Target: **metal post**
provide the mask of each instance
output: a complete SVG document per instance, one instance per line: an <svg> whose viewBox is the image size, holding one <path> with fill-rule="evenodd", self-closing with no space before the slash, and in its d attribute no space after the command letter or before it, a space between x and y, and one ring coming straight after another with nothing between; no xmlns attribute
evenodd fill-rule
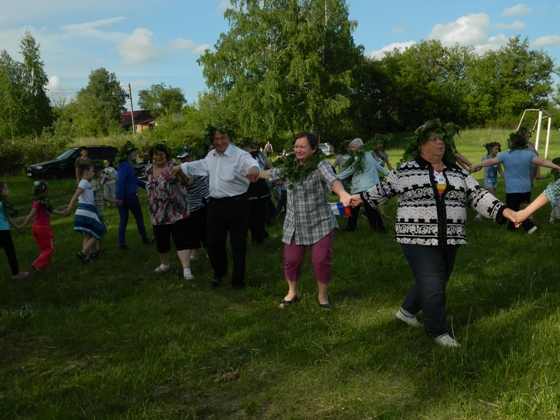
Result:
<svg viewBox="0 0 560 420"><path fill-rule="evenodd" d="M135 128L134 118L133 103L130 82L128 85L129 91L129 95L128 95L130 99L131 114L132 130L133 136L134 136L136 131Z"/></svg>

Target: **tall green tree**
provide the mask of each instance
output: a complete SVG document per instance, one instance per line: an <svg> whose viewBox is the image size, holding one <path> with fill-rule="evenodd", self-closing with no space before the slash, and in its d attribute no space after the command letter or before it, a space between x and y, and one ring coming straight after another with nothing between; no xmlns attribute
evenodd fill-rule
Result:
<svg viewBox="0 0 560 420"><path fill-rule="evenodd" d="M115 74L109 72L104 68L100 68L90 73L88 85L77 93L76 98L65 108L65 117L70 118L77 127L79 133L83 136L107 135L112 132L119 129L119 120L126 110L124 106L126 102L126 93L117 79Z"/></svg>
<svg viewBox="0 0 560 420"><path fill-rule="evenodd" d="M46 92L46 87L48 83L48 78L44 68L44 64L41 58L39 47L34 38L27 29L21 40L20 48L20 52L23 58L22 66L23 74L23 83L25 84L26 98L30 112L27 118L27 125L29 130L36 136L42 133L43 128L51 125L53 121L53 113L51 103Z"/></svg>
<svg viewBox="0 0 560 420"><path fill-rule="evenodd" d="M28 30L21 39L20 52L23 57L23 62L15 61L4 49L0 54L0 136L13 138L17 137L32 136L36 137L40 135L44 128L50 126L53 121L52 107L46 92L46 87L48 83L48 79L43 68L44 64L40 56L39 46Z"/></svg>
<svg viewBox="0 0 560 420"><path fill-rule="evenodd" d="M553 76L560 74L558 68L554 66L554 62L544 51L532 50L527 39L521 41L520 36L510 38L507 45L495 51L489 51L479 58L474 66L469 67L467 73L471 87L467 93L465 100L471 113L471 121L478 123L505 120L513 117L518 119L525 108L545 108L553 91Z"/></svg>
<svg viewBox="0 0 560 420"><path fill-rule="evenodd" d="M350 106L349 99L353 77L352 72L359 62L363 49L355 45L351 34L357 24L348 18L348 7L344 0L231 0L232 7L226 10L225 16L230 26L229 33L221 34L214 51L207 51L199 60L208 86L222 99L219 106L235 112L240 131L255 138L270 137L286 132L292 133L301 129L312 129L326 134L342 112Z"/></svg>
<svg viewBox="0 0 560 420"><path fill-rule="evenodd" d="M154 84L148 89L139 91L139 98L138 102L140 107L146 110L150 110L152 115L156 117L164 115L172 115L180 112L183 107L187 102L181 88L175 88L171 86L167 87L163 82L159 84Z"/></svg>

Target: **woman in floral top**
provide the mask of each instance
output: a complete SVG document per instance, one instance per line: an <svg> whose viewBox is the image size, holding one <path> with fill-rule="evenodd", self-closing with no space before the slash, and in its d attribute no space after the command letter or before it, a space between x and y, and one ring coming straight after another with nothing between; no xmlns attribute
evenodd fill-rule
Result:
<svg viewBox="0 0 560 420"><path fill-rule="evenodd" d="M170 267L169 257L170 245L170 238L172 238L182 265L184 278L190 280L194 278L190 269L190 251L193 247L191 240L192 236L187 219L189 215L189 207L186 198L186 184L193 181L183 176L176 176L170 171L175 163L169 161L170 151L165 142L159 142L149 148L148 152L153 164L147 171L148 177L146 185L149 213L153 228L157 248L161 263L154 271L158 273L167 271Z"/></svg>
<svg viewBox="0 0 560 420"><path fill-rule="evenodd" d="M294 141L295 160L290 156L283 159L281 165L260 173L259 177L273 182L282 179L287 187L288 199L282 239L284 243L284 271L289 287L288 293L280 303L279 308L286 308L299 296L298 283L307 246L311 246L311 258L319 290L318 297L320 307L326 309L330 308L327 292L327 285L331 279L332 257L332 245L334 237L334 229L338 227L333 213L329 205L329 195L331 190L341 197L341 201L350 197L335 174L331 165L318 147L317 135L304 131L297 134Z"/></svg>

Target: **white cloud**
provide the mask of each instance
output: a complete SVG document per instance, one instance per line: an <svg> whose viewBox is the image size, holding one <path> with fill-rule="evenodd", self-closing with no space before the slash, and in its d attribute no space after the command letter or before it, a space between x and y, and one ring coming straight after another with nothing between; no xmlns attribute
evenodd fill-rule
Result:
<svg viewBox="0 0 560 420"><path fill-rule="evenodd" d="M124 60L124 64L131 64L150 63L160 61L163 54L162 48L152 44L151 39L154 34L147 29L141 28L136 28L117 48L118 52Z"/></svg>
<svg viewBox="0 0 560 420"><path fill-rule="evenodd" d="M452 46L456 44L467 46L472 45L476 45L485 42L486 33L490 26L490 20L487 14L483 13L479 13L461 17L454 22L446 24L437 24L427 38L432 39L437 39L441 41L444 46Z"/></svg>
<svg viewBox="0 0 560 420"><path fill-rule="evenodd" d="M375 51L365 54L370 58L382 59L384 56L385 52L390 52L396 49L400 51L406 50L408 48L417 43L414 41L409 41L407 42L397 43L393 43L389 45L384 47L380 50Z"/></svg>
<svg viewBox="0 0 560 420"><path fill-rule="evenodd" d="M524 16L529 15L532 13L532 9L530 8L525 4L519 4L515 6L504 10L503 10L501 14L503 16Z"/></svg>
<svg viewBox="0 0 560 420"><path fill-rule="evenodd" d="M195 54L201 54L207 49L211 48L208 44L197 45L194 41L181 38L173 40L167 45L156 45L152 43L153 33L147 29L143 28L136 28L130 36L126 37L117 48L117 49L125 64L148 64L163 61L166 55L182 51L189 51Z"/></svg>
<svg viewBox="0 0 560 420"><path fill-rule="evenodd" d="M532 44L532 46L540 47L554 45L560 44L560 36L558 35L552 35L548 36L545 36L537 38Z"/></svg>
<svg viewBox="0 0 560 420"><path fill-rule="evenodd" d="M228 8L231 8L231 4L230 0L222 0L219 5L217 10L224 11Z"/></svg>
<svg viewBox="0 0 560 420"><path fill-rule="evenodd" d="M509 24L505 24L499 23L494 25L494 28L500 29L511 30L521 30L525 28L526 27L526 23L516 20L515 21Z"/></svg>
<svg viewBox="0 0 560 420"><path fill-rule="evenodd" d="M50 79L49 80L47 85L47 89L50 91L59 90L60 88L60 81L58 77L56 76L52 76L48 78Z"/></svg>
<svg viewBox="0 0 560 420"><path fill-rule="evenodd" d="M392 34L402 33L406 32L406 28L402 27L397 27L399 28L395 28L389 32Z"/></svg>
<svg viewBox="0 0 560 420"><path fill-rule="evenodd" d="M108 32L100 30L99 28L121 23L125 18L120 17L116 18L105 19L81 24L66 25L61 27L62 30L74 37L82 37L100 39L113 43L119 41L126 36L124 33Z"/></svg>
<svg viewBox="0 0 560 420"><path fill-rule="evenodd" d="M509 39L502 34L498 35L493 37L488 38L485 42L475 45L473 45L474 51L475 53L482 54L488 51L492 50L496 50L502 47L507 45Z"/></svg>

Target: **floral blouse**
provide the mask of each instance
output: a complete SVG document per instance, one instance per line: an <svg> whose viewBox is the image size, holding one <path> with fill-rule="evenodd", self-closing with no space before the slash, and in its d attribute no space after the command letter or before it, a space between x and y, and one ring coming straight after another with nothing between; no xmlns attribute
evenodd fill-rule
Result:
<svg viewBox="0 0 560 420"><path fill-rule="evenodd" d="M148 179L146 183L146 189L148 200L148 208L152 225L161 225L172 224L182 219L186 219L189 215L189 208L186 188L182 183L180 179L172 174L171 169L175 164L172 162L168 162L159 176L153 177L153 166L148 169Z"/></svg>

